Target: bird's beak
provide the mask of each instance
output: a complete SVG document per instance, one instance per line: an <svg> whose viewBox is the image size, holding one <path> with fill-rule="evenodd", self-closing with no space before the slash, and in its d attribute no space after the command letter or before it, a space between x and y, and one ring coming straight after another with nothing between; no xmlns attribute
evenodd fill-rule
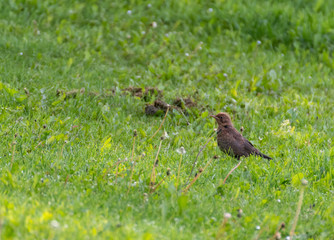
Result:
<svg viewBox="0 0 334 240"><path fill-rule="evenodd" d="M210 115L210 117L212 117L216 119L217 121L217 117L214 115Z"/></svg>

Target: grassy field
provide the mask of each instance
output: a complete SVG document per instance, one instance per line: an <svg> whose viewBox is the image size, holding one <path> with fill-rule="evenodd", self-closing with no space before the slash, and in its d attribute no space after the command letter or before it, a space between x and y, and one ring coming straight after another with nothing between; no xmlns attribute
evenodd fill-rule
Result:
<svg viewBox="0 0 334 240"><path fill-rule="evenodd" d="M311 1L245 1L241 0L211 1L108 1L2 0L0 4L0 125L1 129L0 166L0 239L271 239L288 238L293 227L300 196L304 192L301 209L295 231L295 239L334 239L334 120L333 116L334 102L334 1ZM187 193L183 193L196 156L217 127L210 115L223 111L229 113L237 129L244 128L243 135L264 153L272 157L272 161L254 157L246 158L223 185L223 180L238 161L219 152L214 135L200 155L192 176L211 161ZM151 115L145 114L145 107L159 100L172 105L159 132L152 138L162 122L167 109L162 109ZM156 177L154 191L150 186L153 171ZM145 94L145 87L155 87L153 91ZM301 184L302 178L308 181L307 187ZM178 171L181 158L180 178L178 183ZM179 154L182 146L187 153Z"/></svg>

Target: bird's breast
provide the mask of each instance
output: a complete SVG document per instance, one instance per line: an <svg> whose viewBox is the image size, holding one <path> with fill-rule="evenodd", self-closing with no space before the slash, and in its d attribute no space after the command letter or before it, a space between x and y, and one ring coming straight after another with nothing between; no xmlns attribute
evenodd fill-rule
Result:
<svg viewBox="0 0 334 240"><path fill-rule="evenodd" d="M228 148L230 146L231 138L230 134L226 131L223 129L222 128L220 132L218 132L217 137L217 142L219 147L222 148Z"/></svg>

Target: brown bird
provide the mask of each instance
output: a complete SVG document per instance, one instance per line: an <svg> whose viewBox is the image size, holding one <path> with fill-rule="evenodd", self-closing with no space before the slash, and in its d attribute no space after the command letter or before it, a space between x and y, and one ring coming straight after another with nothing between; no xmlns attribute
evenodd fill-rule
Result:
<svg viewBox="0 0 334 240"><path fill-rule="evenodd" d="M242 136L234 127L231 120L230 116L226 113L221 112L216 115L209 115L214 118L215 118L218 124L217 137L217 142L220 150L238 159L243 156L248 157L249 155L253 155L260 156L269 160L272 158L262 153L254 147L252 143Z"/></svg>

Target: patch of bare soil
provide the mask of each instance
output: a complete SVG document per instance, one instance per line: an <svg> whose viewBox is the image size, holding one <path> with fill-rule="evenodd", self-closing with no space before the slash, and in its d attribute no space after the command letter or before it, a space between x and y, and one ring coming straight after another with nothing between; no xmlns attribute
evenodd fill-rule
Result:
<svg viewBox="0 0 334 240"><path fill-rule="evenodd" d="M86 93L85 88L80 88L82 89L75 89L68 91L66 91L58 89L56 93L57 96L60 96L64 94L66 95L65 99L72 98L74 98L78 96L79 95L88 94L90 96L99 96L100 94L96 92L91 92L93 91L87 92Z"/></svg>
<svg viewBox="0 0 334 240"><path fill-rule="evenodd" d="M145 108L145 114L150 115L155 115L159 110L163 110L161 111L166 112L169 106L171 110L172 109L176 109L176 110L181 112L187 114L187 109L192 108L197 106L197 103L195 102L190 98L184 98L186 99L180 98L176 98L173 102L173 104L171 105L159 99L155 100L153 104L147 104Z"/></svg>
<svg viewBox="0 0 334 240"><path fill-rule="evenodd" d="M156 100L151 104L146 104L145 109L145 115L154 115L160 111L166 112L168 108L176 110L184 114L188 114L188 110L195 107L198 107L198 104L193 99L189 97L185 98L178 97L173 100L171 105L170 105L162 100L163 96L163 91L158 89L154 87L147 87L143 88L137 87L127 87L129 88L122 89L122 91L136 97L140 98L145 101L149 101L153 96ZM76 96L80 95L86 95L94 97L98 96L99 97L110 97L115 96L115 89L104 89L102 93L90 91L86 91L84 87L80 89L74 89L69 91L61 90L57 89L57 96L61 96L64 94L66 95L65 99L78 97Z"/></svg>
<svg viewBox="0 0 334 240"><path fill-rule="evenodd" d="M147 101L152 97L154 96L159 99L163 97L163 93L162 90L160 90L154 87L147 87L143 88L137 87L129 87L121 90L124 92L127 92L136 97L142 98L146 101Z"/></svg>
<svg viewBox="0 0 334 240"><path fill-rule="evenodd" d="M156 113L159 109L153 105L149 104L147 106L146 104L145 110L145 114L148 115L155 115Z"/></svg>
<svg viewBox="0 0 334 240"><path fill-rule="evenodd" d="M196 107L197 105L196 101L195 103L191 98L177 98L173 101L173 105L182 109Z"/></svg>

